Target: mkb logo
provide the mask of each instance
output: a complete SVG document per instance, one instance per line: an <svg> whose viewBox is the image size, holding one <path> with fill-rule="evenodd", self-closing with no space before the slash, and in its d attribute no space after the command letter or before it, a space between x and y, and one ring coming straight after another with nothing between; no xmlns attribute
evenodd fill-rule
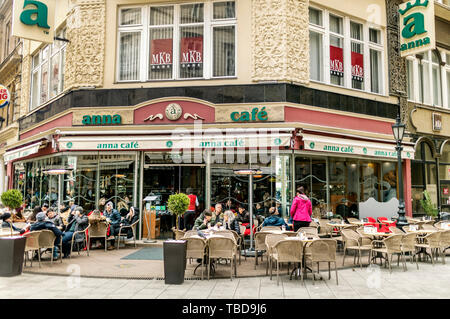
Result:
<svg viewBox="0 0 450 319"><path fill-rule="evenodd" d="M37 25L42 28L49 29L51 28L48 24L48 9L47 5L39 1L25 0L23 9L25 9L20 16L20 21L24 24L32 26L33 25Z"/></svg>

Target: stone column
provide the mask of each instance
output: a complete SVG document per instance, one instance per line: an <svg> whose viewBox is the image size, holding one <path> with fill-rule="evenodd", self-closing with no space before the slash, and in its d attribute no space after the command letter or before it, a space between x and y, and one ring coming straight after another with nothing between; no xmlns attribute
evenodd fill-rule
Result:
<svg viewBox="0 0 450 319"><path fill-rule="evenodd" d="M266 81L293 82L305 84L309 84L309 0L252 0L252 81Z"/></svg>
<svg viewBox="0 0 450 319"><path fill-rule="evenodd" d="M67 22L67 37L69 41L66 51L65 75L64 90L69 89L75 89L81 87L103 87L105 51L106 9L106 0L77 0L68 15Z"/></svg>

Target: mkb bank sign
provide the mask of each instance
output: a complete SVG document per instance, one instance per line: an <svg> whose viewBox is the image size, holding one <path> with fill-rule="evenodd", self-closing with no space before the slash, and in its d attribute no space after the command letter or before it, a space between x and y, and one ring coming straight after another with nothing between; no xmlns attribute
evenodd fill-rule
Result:
<svg viewBox="0 0 450 319"><path fill-rule="evenodd" d="M31 0L14 0L13 13L13 36L24 38L41 42L49 43L53 42L54 36L55 6L56 0L43 0L39 1Z"/></svg>
<svg viewBox="0 0 450 319"><path fill-rule="evenodd" d="M403 57L427 51L435 48L435 32L434 1L430 0L411 0L411 1L403 3L399 5L400 22L400 48L401 56Z"/></svg>

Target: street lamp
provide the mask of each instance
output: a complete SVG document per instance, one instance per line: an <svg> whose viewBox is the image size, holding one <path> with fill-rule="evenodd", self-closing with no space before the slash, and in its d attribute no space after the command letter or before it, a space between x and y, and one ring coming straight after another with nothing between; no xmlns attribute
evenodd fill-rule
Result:
<svg viewBox="0 0 450 319"><path fill-rule="evenodd" d="M398 228L402 229L402 227L408 225L408 223L405 217L405 206L403 190L403 183L402 164L402 160L401 156L403 148L402 145L402 141L404 136L405 130L405 124L401 123L400 114L399 112L396 119L396 123L392 125L393 134L396 141L396 147L398 162L399 198L399 205L397 225Z"/></svg>
<svg viewBox="0 0 450 319"><path fill-rule="evenodd" d="M252 169L244 169L236 170L235 169L234 174L239 175L248 175L249 177L249 192L248 190L249 201L250 227L250 247L249 249L245 251L245 256L255 256L257 259L257 252L253 250L253 178L255 175L259 175L263 174L261 169L254 168Z"/></svg>

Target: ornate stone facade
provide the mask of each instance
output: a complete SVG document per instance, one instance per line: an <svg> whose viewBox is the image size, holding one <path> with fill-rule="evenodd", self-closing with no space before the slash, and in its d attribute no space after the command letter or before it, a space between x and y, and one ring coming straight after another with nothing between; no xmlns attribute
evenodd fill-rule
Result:
<svg viewBox="0 0 450 319"><path fill-rule="evenodd" d="M309 83L309 33L308 24L309 16L308 12L309 0L252 0L252 57L252 81L286 81L306 84Z"/></svg>
<svg viewBox="0 0 450 319"><path fill-rule="evenodd" d="M387 30L388 59L389 79L389 95L398 95L398 92L407 92L406 66L405 59L400 56L399 32L399 20L398 5L404 1L399 0L386 0ZM406 97L400 97L401 112L400 110L402 122L407 124L408 108Z"/></svg>
<svg viewBox="0 0 450 319"><path fill-rule="evenodd" d="M103 87L105 48L106 14L106 0L78 0L73 6L67 18L67 37L69 41L67 49L64 90L82 87Z"/></svg>

